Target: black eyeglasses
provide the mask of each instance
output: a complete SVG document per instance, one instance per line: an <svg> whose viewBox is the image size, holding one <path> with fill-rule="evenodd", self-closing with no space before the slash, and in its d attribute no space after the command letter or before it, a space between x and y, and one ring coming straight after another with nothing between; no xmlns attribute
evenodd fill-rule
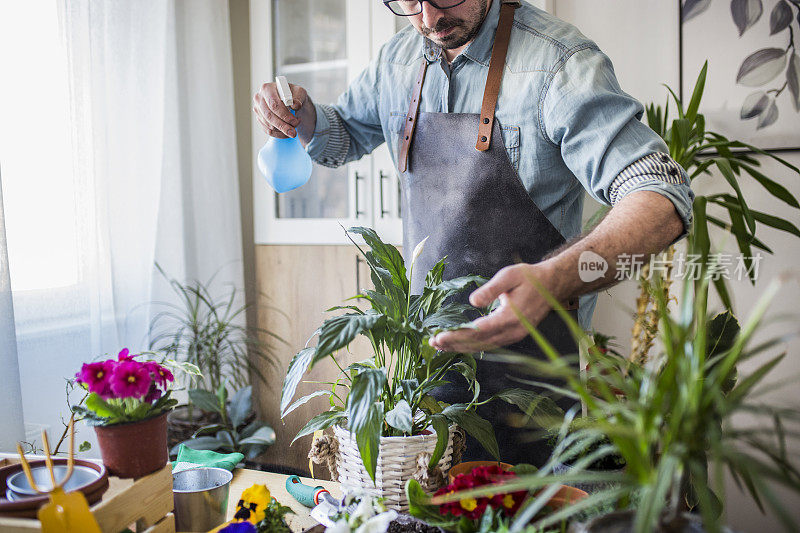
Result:
<svg viewBox="0 0 800 533"><path fill-rule="evenodd" d="M395 15L402 16L412 16L422 13L422 3L427 2L436 9L445 10L462 4L467 0L384 0L383 2Z"/></svg>

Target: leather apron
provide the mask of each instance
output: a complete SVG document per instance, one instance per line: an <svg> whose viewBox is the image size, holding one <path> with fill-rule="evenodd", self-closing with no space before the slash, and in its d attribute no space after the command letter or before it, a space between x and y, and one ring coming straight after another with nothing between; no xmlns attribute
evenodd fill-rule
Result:
<svg viewBox="0 0 800 533"><path fill-rule="evenodd" d="M511 0L502 0L499 23L494 42L481 113L419 113L421 91L428 63L425 57L416 81L399 148L398 168L402 183L403 243L407 261L415 245L429 237L415 265L411 283L412 293L421 293L426 272L443 257L448 257L443 279L475 274L490 278L503 267L519 262L535 263L566 241L532 200L508 157L494 113L515 9L519 3ZM522 415L518 409L499 399L478 408L479 414L492 423L498 441L501 461L542 465L552 452L546 441L532 437L535 429L516 426L509 418ZM524 387L508 376L524 376L523 372L509 364L478 359L477 374L483 398L507 388ZM552 310L537 328L561 354L576 354L577 347L565 324ZM469 402L472 397L462 376L455 374L447 377L449 383L433 392L437 398L448 403ZM545 358L531 337L505 348L532 357ZM469 436L463 460L491 459L490 455ZM452 300L468 304L469 290ZM577 302L568 302L565 306L576 317ZM572 407L573 401L556 401L564 408Z"/></svg>

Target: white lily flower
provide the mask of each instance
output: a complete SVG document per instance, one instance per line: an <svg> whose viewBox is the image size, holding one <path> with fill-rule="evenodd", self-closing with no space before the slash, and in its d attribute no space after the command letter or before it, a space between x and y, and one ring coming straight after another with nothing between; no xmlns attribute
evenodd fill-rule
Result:
<svg viewBox="0 0 800 533"><path fill-rule="evenodd" d="M389 526L389 524L397 518L398 514L395 510L389 510L389 511L379 514L371 518L355 530L355 533L385 533Z"/></svg>
<svg viewBox="0 0 800 533"><path fill-rule="evenodd" d="M368 497L363 497L358 504L355 510L351 515L349 519L349 524L353 527L366 522L375 515L375 511L372 505L372 498Z"/></svg>
<svg viewBox="0 0 800 533"><path fill-rule="evenodd" d="M428 240L429 236L424 239L418 243L414 250L412 256L411 267L413 270L413 266L415 262L418 257L422 252L423 251L425 242Z"/></svg>

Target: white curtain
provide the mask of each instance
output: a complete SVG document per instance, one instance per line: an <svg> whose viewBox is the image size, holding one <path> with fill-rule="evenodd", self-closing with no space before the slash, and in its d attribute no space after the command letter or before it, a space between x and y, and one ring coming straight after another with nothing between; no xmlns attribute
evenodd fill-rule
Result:
<svg viewBox="0 0 800 533"><path fill-rule="evenodd" d="M0 369L0 406L2 406L0 417L0 450L13 450L17 441L24 439L21 395L15 330L14 325L14 314L9 272L2 195L2 174L0 174Z"/></svg>
<svg viewBox="0 0 800 533"><path fill-rule="evenodd" d="M147 327L155 309L148 302L170 300L169 289L153 268L156 261L174 278L205 280L218 271L216 283L243 287L242 251L237 174L228 2L214 0L140 1L57 0L58 20L65 62L70 151L57 171L72 182L71 195L60 199L73 205L69 222L74 225L75 279L66 286L14 291L17 314L16 332L25 423L49 426L51 434L61 433L60 418L68 416L63 379L74 374L82 362L129 347L133 352L147 348ZM93 433L83 428L78 439L92 441ZM23 170L11 179L31 180ZM11 276L14 280L15 265L12 252ZM9 215L8 226L14 232L13 220ZM38 206L28 198L29 210ZM13 252L13 235L8 238Z"/></svg>

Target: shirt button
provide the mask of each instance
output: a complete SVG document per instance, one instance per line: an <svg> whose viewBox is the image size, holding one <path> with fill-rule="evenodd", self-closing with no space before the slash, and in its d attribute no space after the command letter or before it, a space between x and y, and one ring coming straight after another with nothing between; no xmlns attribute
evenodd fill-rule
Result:
<svg viewBox="0 0 800 533"><path fill-rule="evenodd" d="M668 156L665 154L661 154L660 157L662 162L666 162L665 163L669 161L669 156Z"/></svg>

